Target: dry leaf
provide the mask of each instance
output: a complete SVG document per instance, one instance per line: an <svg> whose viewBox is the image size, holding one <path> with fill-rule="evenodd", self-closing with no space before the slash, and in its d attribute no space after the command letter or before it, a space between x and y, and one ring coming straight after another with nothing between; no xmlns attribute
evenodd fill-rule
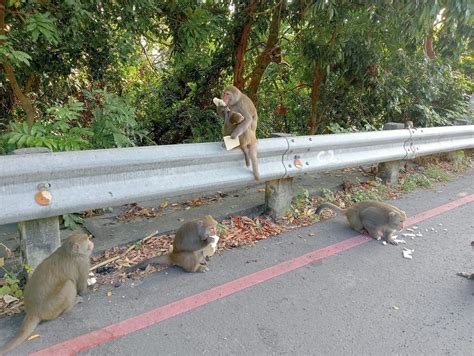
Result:
<svg viewBox="0 0 474 356"><path fill-rule="evenodd" d="M169 201L165 201L160 204L160 208L164 209L167 205L168 207Z"/></svg>
<svg viewBox="0 0 474 356"><path fill-rule="evenodd" d="M113 296L112 295L112 291L109 291L105 294L109 297Z"/></svg>
<svg viewBox="0 0 474 356"><path fill-rule="evenodd" d="M130 267L131 265L131 261L127 258L123 258L125 259L119 259L114 262L121 267Z"/></svg>
<svg viewBox="0 0 474 356"><path fill-rule="evenodd" d="M30 338L29 336L27 340L30 341L38 338L41 336L38 334L33 334L35 335L31 335Z"/></svg>
<svg viewBox="0 0 474 356"><path fill-rule="evenodd" d="M19 301L19 299L15 297L8 294L7 294L3 296L3 299L5 303L9 304L13 302Z"/></svg>

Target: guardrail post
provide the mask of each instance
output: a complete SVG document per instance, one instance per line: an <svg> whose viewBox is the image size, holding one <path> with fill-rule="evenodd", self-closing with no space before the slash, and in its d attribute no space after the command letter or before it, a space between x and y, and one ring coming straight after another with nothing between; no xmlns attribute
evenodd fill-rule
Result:
<svg viewBox="0 0 474 356"><path fill-rule="evenodd" d="M30 265L33 269L60 246L59 216L54 217L20 222L17 224L20 234L20 248L22 257L25 262ZM26 148L13 151L13 155L20 155L38 153L50 153L51 151L46 148ZM46 205L49 196L46 194L45 196L31 197L33 199L37 198L37 204ZM43 199L39 204L39 199ZM39 189L39 194L42 192Z"/></svg>
<svg viewBox="0 0 474 356"><path fill-rule="evenodd" d="M285 178L267 181L266 183L265 196L265 207L266 213L270 215L272 218L277 219L281 218L285 215L289 208L294 194L293 185L293 178Z"/></svg>
<svg viewBox="0 0 474 356"><path fill-rule="evenodd" d="M384 162L379 164L378 169L378 176L387 184L397 184L401 167L402 167L403 163L402 161L392 161L390 162ZM389 122L384 125L383 130L393 130L404 129L405 125L402 123L397 123Z"/></svg>
<svg viewBox="0 0 474 356"><path fill-rule="evenodd" d="M446 156L449 161L455 164L459 164L464 160L465 156L465 151L463 150L459 150L455 151L447 152ZM468 120L462 119L456 119L455 121L455 125L460 126L465 125L469 125L469 124Z"/></svg>

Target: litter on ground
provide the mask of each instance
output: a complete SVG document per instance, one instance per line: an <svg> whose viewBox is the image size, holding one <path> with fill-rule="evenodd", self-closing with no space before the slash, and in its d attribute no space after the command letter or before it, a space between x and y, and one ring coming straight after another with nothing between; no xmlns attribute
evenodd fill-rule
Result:
<svg viewBox="0 0 474 356"><path fill-rule="evenodd" d="M411 255L414 251L414 249L412 249L404 248L402 252L403 253L403 257L407 259L412 259L412 255Z"/></svg>

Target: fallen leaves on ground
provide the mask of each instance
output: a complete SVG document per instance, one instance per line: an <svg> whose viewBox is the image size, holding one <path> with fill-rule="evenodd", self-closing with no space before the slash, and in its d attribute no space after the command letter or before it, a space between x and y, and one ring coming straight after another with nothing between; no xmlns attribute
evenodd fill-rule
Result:
<svg viewBox="0 0 474 356"><path fill-rule="evenodd" d="M250 246L254 245L256 241L267 239L268 237L276 235L286 230L286 228L278 224L274 223L271 219L262 217L250 218L246 216L234 216L227 220L222 221L221 224L226 228L219 240L218 245L218 251L225 250L245 245Z"/></svg>
<svg viewBox="0 0 474 356"><path fill-rule="evenodd" d="M159 217L164 209L171 209L174 211L187 210L198 207L215 203L223 199L229 195L222 192L218 192L212 195L200 197L183 202L176 202L171 204L166 200L160 204L158 209L153 208L149 208L143 207L136 203L129 204L129 208L118 216L118 219L124 221L129 221L138 218L150 218Z"/></svg>
<svg viewBox="0 0 474 356"><path fill-rule="evenodd" d="M161 214L153 208L145 208L141 206L136 203L132 203L128 209L120 214L117 219L124 221L128 221L134 219L138 217L144 217L148 218L153 217L159 217Z"/></svg>
<svg viewBox="0 0 474 356"><path fill-rule="evenodd" d="M13 315L19 313L23 310L23 301L17 301L9 303L5 302L4 298L0 298L0 318Z"/></svg>

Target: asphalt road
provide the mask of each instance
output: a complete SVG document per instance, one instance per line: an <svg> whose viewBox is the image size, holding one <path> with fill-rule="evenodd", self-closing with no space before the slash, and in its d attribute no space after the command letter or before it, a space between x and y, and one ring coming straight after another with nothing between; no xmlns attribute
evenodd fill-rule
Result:
<svg viewBox="0 0 474 356"><path fill-rule="evenodd" d="M103 288L92 294L71 312L54 321L41 324L37 329L40 338L25 343L12 353L20 355L42 350L47 354L53 354L52 345L64 342L64 348L56 354L66 355L74 352L67 350L82 349L85 355L317 355L473 355L474 282L457 276L457 271L474 271L473 256L469 243L474 237L474 201L415 223L423 236L408 240L408 247L414 249L413 260L403 259L401 246L384 246L378 241L370 241L340 252L329 249L329 256L297 268L285 262L316 250L320 250L356 236L339 218L289 232L269 240L260 242L253 248L236 249L216 256L210 263L210 272L203 274L188 274L175 267L156 273L142 281L131 282L118 288ZM472 174L429 190L419 190L391 203L407 211L409 217L474 194L474 180ZM0 345L17 331L22 315L0 320ZM282 263L291 269L273 278L263 270ZM129 319L163 306L158 312L145 318ZM130 333L126 330L141 327L139 323L151 325ZM234 291L227 283L243 277L242 282L232 284ZM90 337L68 340L92 332ZM98 346L89 348L93 340L98 340ZM114 293L110 298L105 295L109 289ZM192 296L204 291L199 298ZM120 332L127 335L117 337Z"/></svg>

